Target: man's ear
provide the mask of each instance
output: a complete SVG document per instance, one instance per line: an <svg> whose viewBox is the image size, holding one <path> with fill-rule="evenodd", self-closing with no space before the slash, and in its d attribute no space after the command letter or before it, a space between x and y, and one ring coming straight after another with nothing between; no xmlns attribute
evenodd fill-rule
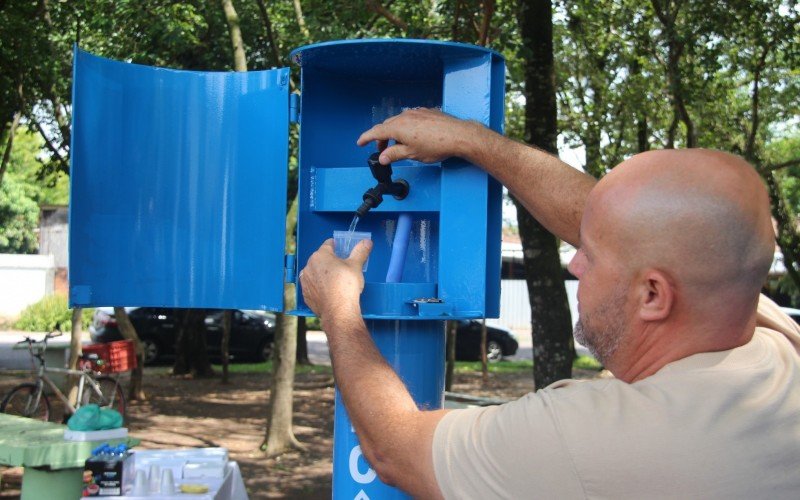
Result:
<svg viewBox="0 0 800 500"><path fill-rule="evenodd" d="M646 269L641 275L638 287L640 291L638 299L638 315L641 320L646 321L659 321L668 317L672 310L675 298L675 291L672 281L668 275L662 271L655 269Z"/></svg>

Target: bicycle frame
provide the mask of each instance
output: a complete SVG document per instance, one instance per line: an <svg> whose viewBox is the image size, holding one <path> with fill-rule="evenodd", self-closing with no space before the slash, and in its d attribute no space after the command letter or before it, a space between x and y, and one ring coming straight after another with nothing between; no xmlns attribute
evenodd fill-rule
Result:
<svg viewBox="0 0 800 500"><path fill-rule="evenodd" d="M98 382L93 378L91 369L86 368L79 370L47 367L44 356L47 348L47 342L50 338L61 335L60 330L58 335L47 334L41 342L35 342L29 338L22 342L27 342L35 374L36 396L34 403L38 406L45 384L54 393L65 406L70 413L75 413L82 404L85 390L89 389L102 399L104 396ZM47 373L57 373L79 377L75 405L73 405L69 399L47 375ZM112 407L114 403L115 391L109 395ZM39 364L38 368L35 368L34 359L38 360ZM118 380L114 377L115 384L119 384Z"/></svg>
<svg viewBox="0 0 800 500"><path fill-rule="evenodd" d="M37 405L41 389L41 385L43 381L63 403L70 413L74 413L82 403L87 382L88 382L88 388L101 398L104 396L99 385L91 376L87 371L56 368L49 368L44 365L40 365L37 375L37 383L40 387L37 397ZM76 406L73 406L69 400L68 396L64 394L46 374L47 372L54 373L60 373L73 376L79 376L78 387L76 397ZM111 394L112 404L114 395L115 394Z"/></svg>

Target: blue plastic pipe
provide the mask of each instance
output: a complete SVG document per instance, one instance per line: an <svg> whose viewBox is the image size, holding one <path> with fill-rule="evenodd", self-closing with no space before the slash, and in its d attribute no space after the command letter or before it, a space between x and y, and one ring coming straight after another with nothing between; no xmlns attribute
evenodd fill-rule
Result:
<svg viewBox="0 0 800 500"><path fill-rule="evenodd" d="M398 217L391 255L385 281L388 283L397 283L401 282L406 255L411 232L412 222L411 214L403 213Z"/></svg>

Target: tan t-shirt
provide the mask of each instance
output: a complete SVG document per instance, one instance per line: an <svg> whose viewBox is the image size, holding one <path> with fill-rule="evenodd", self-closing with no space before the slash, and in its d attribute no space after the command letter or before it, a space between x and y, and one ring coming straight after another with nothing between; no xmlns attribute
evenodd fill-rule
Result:
<svg viewBox="0 0 800 500"><path fill-rule="evenodd" d="M699 354L671 363L652 376L631 385L618 380L562 381L506 405L449 412L436 427L433 450L436 479L446 499L526 498L682 498L800 498L800 328L773 303L763 296L759 306L758 327L750 343L729 351Z"/></svg>

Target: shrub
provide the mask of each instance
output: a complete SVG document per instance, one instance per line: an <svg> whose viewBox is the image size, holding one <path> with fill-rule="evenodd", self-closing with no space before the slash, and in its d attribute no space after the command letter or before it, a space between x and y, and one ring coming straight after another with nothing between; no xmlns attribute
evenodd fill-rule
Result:
<svg viewBox="0 0 800 500"><path fill-rule="evenodd" d="M311 316L306 318L306 326L308 330L321 330L321 324L319 318L318 318L314 316Z"/></svg>
<svg viewBox="0 0 800 500"><path fill-rule="evenodd" d="M45 332L49 332L53 330L58 326L64 331L69 331L71 322L72 311L68 306L67 298L61 295L50 295L33 304L30 305L23 310L19 318L15 324L15 328L26 331ZM82 328L87 329L91 321L93 310L88 308L82 310Z"/></svg>

